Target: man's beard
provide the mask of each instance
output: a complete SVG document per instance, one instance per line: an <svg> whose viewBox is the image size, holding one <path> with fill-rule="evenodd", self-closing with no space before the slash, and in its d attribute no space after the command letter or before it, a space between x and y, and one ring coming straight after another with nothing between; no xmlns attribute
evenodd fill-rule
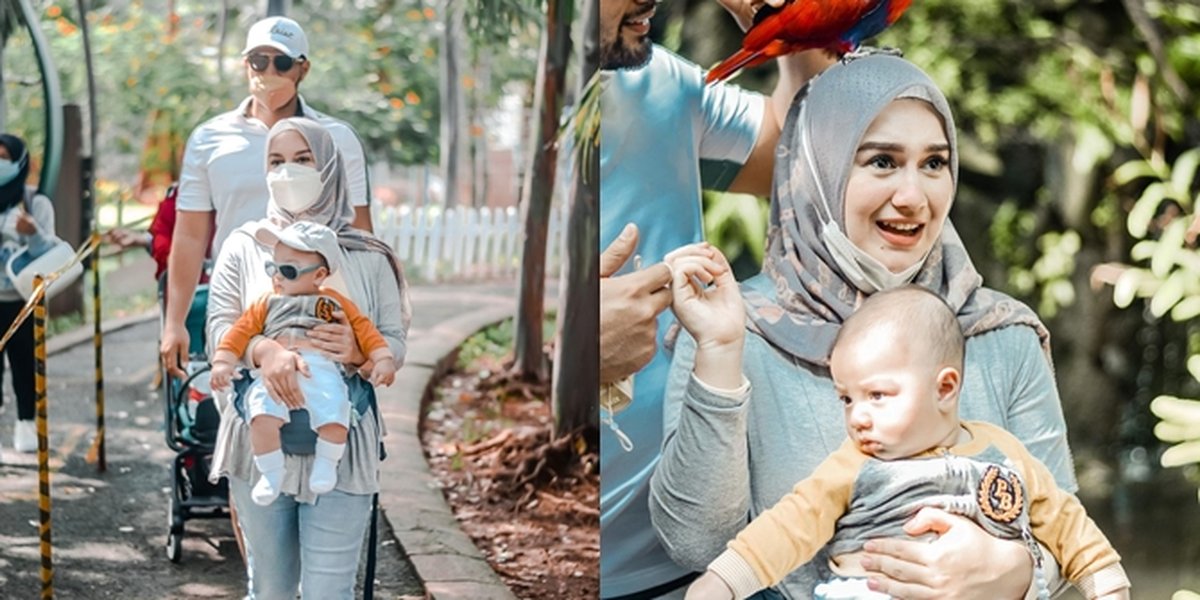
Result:
<svg viewBox="0 0 1200 600"><path fill-rule="evenodd" d="M653 45L648 35L632 45L626 44L619 32L612 45L603 49L601 58L602 68L607 70L622 69L640 69L649 63L652 53Z"/></svg>

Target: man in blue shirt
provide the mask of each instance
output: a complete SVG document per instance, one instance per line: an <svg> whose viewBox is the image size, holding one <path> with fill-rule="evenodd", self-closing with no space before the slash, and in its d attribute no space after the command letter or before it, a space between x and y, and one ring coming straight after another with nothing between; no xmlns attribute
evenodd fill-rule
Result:
<svg viewBox="0 0 1200 600"><path fill-rule="evenodd" d="M769 196L776 143L786 112L801 84L834 60L818 51L779 59L780 81L769 98L724 84L707 86L701 68L652 43L648 38L655 0L600 0L600 40L603 84L600 164L601 180L600 245L607 249L601 259L600 384L609 384L634 374L632 404L612 418L621 434L603 427L601 442L601 598L610 599L658 598L675 591L671 597L682 597L683 587L694 575L672 562L660 546L649 519L648 486L662 443L662 401L670 357L663 349L663 337L675 317L668 311L670 271L660 262L669 251L702 240L701 163L705 163L705 187ZM745 30L763 0L719 0ZM648 267L636 272L630 257L637 254ZM778 6L785 0L767 0Z"/></svg>

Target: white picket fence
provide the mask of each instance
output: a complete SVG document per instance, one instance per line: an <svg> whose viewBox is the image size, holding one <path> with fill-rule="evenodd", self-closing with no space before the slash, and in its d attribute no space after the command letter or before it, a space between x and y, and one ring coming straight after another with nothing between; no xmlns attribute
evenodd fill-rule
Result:
<svg viewBox="0 0 1200 600"><path fill-rule="evenodd" d="M395 249L409 276L421 281L474 280L517 277L520 270L520 261L524 239L520 212L514 207L499 209L465 207L445 209L435 205L414 209L409 206L376 208L373 214L374 234ZM546 276L557 276L563 252L563 226L566 218L565 203L556 202L551 210L548 231Z"/></svg>

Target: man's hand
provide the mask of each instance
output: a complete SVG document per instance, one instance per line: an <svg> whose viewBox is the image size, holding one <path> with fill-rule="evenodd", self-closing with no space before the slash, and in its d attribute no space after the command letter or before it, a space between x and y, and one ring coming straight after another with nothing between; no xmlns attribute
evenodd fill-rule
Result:
<svg viewBox="0 0 1200 600"><path fill-rule="evenodd" d="M743 31L747 31L753 23L753 18L755 14L762 6L767 5L777 8L786 3L786 0L717 0L734 17Z"/></svg>
<svg viewBox="0 0 1200 600"><path fill-rule="evenodd" d="M637 246L638 236L636 225L629 224L617 239L601 254L600 262L600 383L608 383L619 380L638 371L651 361L656 351L657 315L668 307L672 298L668 286L671 278L670 271L665 264L657 264L643 270L620 276L613 276L632 256Z"/></svg>
<svg viewBox="0 0 1200 600"><path fill-rule="evenodd" d="M160 345L160 353L164 366L172 376L182 379L188 375L183 368L189 359L190 335L185 325L181 323L174 323L164 321Z"/></svg>
<svg viewBox="0 0 1200 600"><path fill-rule="evenodd" d="M867 541L862 566L870 573L869 586L872 590L908 600L938 599L945 598L989 600L1023 598L1032 580L1033 564L1029 550L1023 542L1001 540L988 534L972 521L935 508L926 507L904 525L904 531L912 537L933 531L940 536L931 543L898 539L880 539ZM979 557L987 557L987 568L979 568Z"/></svg>

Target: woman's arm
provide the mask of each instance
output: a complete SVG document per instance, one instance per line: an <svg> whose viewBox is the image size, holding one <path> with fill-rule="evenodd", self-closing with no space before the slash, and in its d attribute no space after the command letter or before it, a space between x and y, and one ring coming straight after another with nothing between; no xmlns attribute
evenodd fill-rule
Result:
<svg viewBox="0 0 1200 600"><path fill-rule="evenodd" d="M29 215L32 219L36 228L34 232L26 235L28 245L33 255L41 255L49 250L56 236L55 226L55 214L52 203L46 196L39 194L34 194L31 204L31 210Z"/></svg>
<svg viewBox="0 0 1200 600"><path fill-rule="evenodd" d="M242 266L244 250L249 239L239 231L235 231L226 241L217 257L210 276L208 295L206 333L208 353L211 357L227 333L244 311L243 292L244 275Z"/></svg>
<svg viewBox="0 0 1200 600"><path fill-rule="evenodd" d="M667 383L664 404L665 441L660 461L651 480L650 513L660 539L671 558L686 568L701 571L724 550L725 546L747 522L750 505L748 454L746 439L748 388L733 397L715 393L692 376L695 346L690 336L681 331ZM747 363L755 359L748 353Z"/></svg>
<svg viewBox="0 0 1200 600"><path fill-rule="evenodd" d="M1004 335L1003 344L993 345L988 349L1004 347L1004 356L982 364L1005 365L1000 371L1010 383L1005 428L1022 442L1026 449L1049 469L1059 487L1072 494L1078 490L1071 454L1067 440L1067 432L1060 399L1049 359L1043 351L1036 333L1030 327L1014 326L989 335Z"/></svg>
<svg viewBox="0 0 1200 600"><path fill-rule="evenodd" d="M388 259L378 252L368 251L361 253L370 257L366 264L371 265L369 283L374 291L371 295L375 300L374 306L358 305L362 313L367 315L386 341L395 359L397 367L402 366L405 361L407 346L407 326L404 322L402 314L403 303L400 290Z"/></svg>

